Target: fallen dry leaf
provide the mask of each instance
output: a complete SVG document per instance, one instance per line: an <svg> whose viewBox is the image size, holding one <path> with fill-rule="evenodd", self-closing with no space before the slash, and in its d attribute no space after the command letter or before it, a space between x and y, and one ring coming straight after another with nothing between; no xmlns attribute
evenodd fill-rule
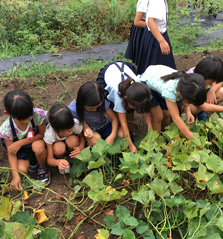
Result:
<svg viewBox="0 0 223 239"><path fill-rule="evenodd" d="M85 236L83 235L79 236L78 235L77 239L85 239Z"/></svg>
<svg viewBox="0 0 223 239"><path fill-rule="evenodd" d="M58 194L57 193L56 198L62 201L65 201L65 199L62 195Z"/></svg>
<svg viewBox="0 0 223 239"><path fill-rule="evenodd" d="M123 180L122 185L127 186L130 184L129 180Z"/></svg>
<svg viewBox="0 0 223 239"><path fill-rule="evenodd" d="M75 224L77 225L81 220L85 219L85 216L82 214L81 214L75 218Z"/></svg>
<svg viewBox="0 0 223 239"><path fill-rule="evenodd" d="M112 215L113 217L114 213L114 210L111 210L104 213L106 215Z"/></svg>

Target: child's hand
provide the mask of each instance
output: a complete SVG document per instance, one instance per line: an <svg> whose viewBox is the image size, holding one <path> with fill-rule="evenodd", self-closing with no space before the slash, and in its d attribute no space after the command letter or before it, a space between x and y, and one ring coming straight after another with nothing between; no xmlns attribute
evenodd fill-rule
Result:
<svg viewBox="0 0 223 239"><path fill-rule="evenodd" d="M114 143L115 138L110 136L110 134L105 140L108 144L113 145Z"/></svg>
<svg viewBox="0 0 223 239"><path fill-rule="evenodd" d="M21 145L19 141L17 141L13 143L8 147L7 146L7 150L9 154L16 155L18 151L21 147Z"/></svg>
<svg viewBox="0 0 223 239"><path fill-rule="evenodd" d="M59 170L65 170L69 165L68 161L64 159L59 159L58 162L59 160L58 165Z"/></svg>
<svg viewBox="0 0 223 239"><path fill-rule="evenodd" d="M194 123L194 119L195 119L193 115L191 113L187 113L186 115L187 119L187 123L190 125L192 125Z"/></svg>
<svg viewBox="0 0 223 239"><path fill-rule="evenodd" d="M170 53L170 48L168 43L164 38L160 43L160 47L162 54L167 55Z"/></svg>
<svg viewBox="0 0 223 239"><path fill-rule="evenodd" d="M76 158L80 153L82 149L78 146L79 147L74 147L74 149L70 154L69 156L72 158Z"/></svg>
<svg viewBox="0 0 223 239"><path fill-rule="evenodd" d="M88 128L84 131L84 135L85 137L90 139L93 138L93 131L89 128Z"/></svg>
<svg viewBox="0 0 223 239"><path fill-rule="evenodd" d="M16 177L14 177L10 184L10 190L12 191L13 188L17 190L21 191L22 187L21 186L21 179L19 175Z"/></svg>
<svg viewBox="0 0 223 239"><path fill-rule="evenodd" d="M137 149L133 143L131 143L130 145L129 143L129 148L130 152L137 152Z"/></svg>
<svg viewBox="0 0 223 239"><path fill-rule="evenodd" d="M207 98L206 102L212 104L217 104L217 100L216 95L214 91L210 89L207 94Z"/></svg>

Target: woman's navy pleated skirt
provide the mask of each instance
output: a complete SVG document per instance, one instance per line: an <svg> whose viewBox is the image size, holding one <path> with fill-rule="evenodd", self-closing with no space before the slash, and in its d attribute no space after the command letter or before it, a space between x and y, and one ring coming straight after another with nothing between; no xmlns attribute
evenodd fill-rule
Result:
<svg viewBox="0 0 223 239"><path fill-rule="evenodd" d="M141 42L143 34L144 28L136 27L133 23L131 30L128 45L125 54L125 58L133 60L131 61L136 64L137 61L138 63L138 56L141 44Z"/></svg>
<svg viewBox="0 0 223 239"><path fill-rule="evenodd" d="M139 49L137 61L134 63L138 66L137 69L137 74L141 74L146 70L149 65L165 65L171 67L171 68L176 69L175 61L173 56L172 49L167 31L166 32L162 34L164 38L168 43L170 47L170 53L171 54L167 55L162 54L159 43L155 38L151 32L146 28L144 29L141 41L140 49Z"/></svg>

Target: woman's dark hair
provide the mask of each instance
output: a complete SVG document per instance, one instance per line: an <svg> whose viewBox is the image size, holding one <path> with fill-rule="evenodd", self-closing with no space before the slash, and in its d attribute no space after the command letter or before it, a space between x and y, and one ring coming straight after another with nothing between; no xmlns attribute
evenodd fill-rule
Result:
<svg viewBox="0 0 223 239"><path fill-rule="evenodd" d="M222 82L223 80L223 63L220 57L216 56L214 57L207 57L202 59L197 65L194 70L194 74L195 73L201 74L204 78L205 80L208 79L215 81L217 83Z"/></svg>
<svg viewBox="0 0 223 239"><path fill-rule="evenodd" d="M183 74L179 81L177 85L177 91L179 91L182 97L182 99L185 99L189 101L190 103L196 105L194 106L199 106L203 104L206 100L207 92L205 83L204 78L202 75L194 73L195 74Z"/></svg>
<svg viewBox="0 0 223 239"><path fill-rule="evenodd" d="M118 88L119 90L119 94L120 98L123 98L123 102L122 104L125 110L129 110L128 103L133 106L138 113L146 113L150 112L151 102L151 92L148 86L144 83L139 82L135 82L132 78L128 77L125 81L124 79L121 83L120 82Z"/></svg>
<svg viewBox="0 0 223 239"><path fill-rule="evenodd" d="M4 98L4 103L5 109L10 116L20 121L20 120L24 120L28 118L33 115L33 107L34 107L30 97L27 93L21 90L14 90L7 93Z"/></svg>
<svg viewBox="0 0 223 239"><path fill-rule="evenodd" d="M77 95L76 104L77 113L80 123L84 124L84 106L91 106L93 107L98 105L101 103L103 104L99 107L98 107L97 111L103 115L105 112L105 103L104 90L101 85L94 81L89 81L82 85L78 91Z"/></svg>
<svg viewBox="0 0 223 239"><path fill-rule="evenodd" d="M64 104L57 104L53 106L52 106L49 111L48 116L49 121L53 129L58 133L59 131L71 129L74 125L73 115L72 114L69 108Z"/></svg>

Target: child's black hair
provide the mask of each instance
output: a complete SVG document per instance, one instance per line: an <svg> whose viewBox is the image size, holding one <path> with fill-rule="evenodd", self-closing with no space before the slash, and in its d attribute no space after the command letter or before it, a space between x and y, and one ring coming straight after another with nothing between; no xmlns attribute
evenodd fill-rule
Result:
<svg viewBox="0 0 223 239"><path fill-rule="evenodd" d="M101 103L103 104L99 107L98 107L97 111L103 115L105 112L105 103L104 90L101 85L94 81L89 81L82 85L78 91L77 95L76 104L77 113L80 123L84 124L84 106L96 106Z"/></svg>
<svg viewBox="0 0 223 239"><path fill-rule="evenodd" d="M144 83L139 82L135 82L132 78L128 77L127 79L120 82L118 87L119 91L119 94L120 98L123 98L123 102L122 104L125 110L129 110L128 104L129 104L135 108L136 112L141 113L146 113L150 112L151 104L151 92L148 86Z"/></svg>
<svg viewBox="0 0 223 239"><path fill-rule="evenodd" d="M217 83L222 82L223 80L223 63L220 57L216 56L214 57L208 57L204 58L201 60L199 62L196 66L194 70L194 74L195 73L201 74L204 78L205 80L209 79L214 81Z"/></svg>
<svg viewBox="0 0 223 239"><path fill-rule="evenodd" d="M5 109L10 116L20 121L23 120L25 120L33 115L33 107L34 107L30 97L27 93L21 90L14 90L7 93L4 98L4 103Z"/></svg>
<svg viewBox="0 0 223 239"><path fill-rule="evenodd" d="M183 74L177 85L177 91L179 91L182 97L182 99L186 99L187 100L192 104L196 106L199 106L206 102L207 92L205 82L203 76L199 74L193 73L195 74Z"/></svg>
<svg viewBox="0 0 223 239"><path fill-rule="evenodd" d="M72 114L69 108L64 104L57 104L53 106L52 106L49 111L48 116L49 121L53 129L58 133L59 133L59 131L71 129L74 125L73 115Z"/></svg>

